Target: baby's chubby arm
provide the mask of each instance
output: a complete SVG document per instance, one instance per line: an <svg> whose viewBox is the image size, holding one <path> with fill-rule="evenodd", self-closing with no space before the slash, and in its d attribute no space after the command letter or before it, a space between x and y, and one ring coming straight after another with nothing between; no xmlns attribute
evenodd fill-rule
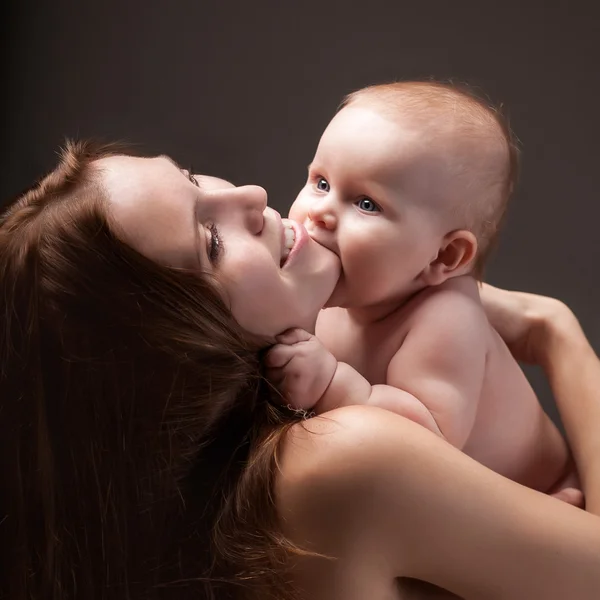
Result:
<svg viewBox="0 0 600 600"><path fill-rule="evenodd" d="M489 326L481 306L476 299L455 290L437 290L426 297L413 316L413 322L402 345L389 363L386 384L396 387L413 395L428 408L445 438L454 446L462 448L467 441L475 420L484 377L487 353L489 346Z"/></svg>
<svg viewBox="0 0 600 600"><path fill-rule="evenodd" d="M319 414L343 406L371 404L386 408L410 419L439 435L440 431L428 409L411 394L387 385L372 385L350 365L338 361L321 343L316 337L301 329L292 329L277 337L277 344L270 349L265 358L266 372L267 377L278 389L293 408L303 410L313 410Z"/></svg>

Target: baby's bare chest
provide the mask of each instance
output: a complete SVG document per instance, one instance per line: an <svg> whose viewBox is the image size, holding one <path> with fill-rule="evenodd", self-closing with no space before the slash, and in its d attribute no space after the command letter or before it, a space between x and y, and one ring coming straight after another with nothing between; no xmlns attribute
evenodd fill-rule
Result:
<svg viewBox="0 0 600 600"><path fill-rule="evenodd" d="M326 348L332 352L338 361L345 362L357 370L373 385L386 383L387 369L393 357L397 353L405 339L409 329L409 324L406 318L387 319L378 323L361 326L348 322L342 314L329 314L327 318L320 322L317 331L317 335Z"/></svg>

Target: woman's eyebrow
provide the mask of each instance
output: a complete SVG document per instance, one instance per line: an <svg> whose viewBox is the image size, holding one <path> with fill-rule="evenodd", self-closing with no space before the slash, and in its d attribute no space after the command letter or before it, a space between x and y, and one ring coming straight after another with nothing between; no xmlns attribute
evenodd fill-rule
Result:
<svg viewBox="0 0 600 600"><path fill-rule="evenodd" d="M168 161L180 171L184 170L173 158L168 155L164 154L162 154L158 156L158 158L165 159Z"/></svg>
<svg viewBox="0 0 600 600"><path fill-rule="evenodd" d="M160 154L159 158L165 159L178 169L183 174L189 178L191 174L189 170L188 169L183 167L176 161L171 157L170 156L165 154ZM200 188L202 186L196 185Z"/></svg>
<svg viewBox="0 0 600 600"><path fill-rule="evenodd" d="M202 183L203 177L199 175L195 175L192 171L192 167L188 168L183 167L172 158L169 155L163 154L158 156L158 158L166 159L169 162L174 166L200 190L204 190L205 189Z"/></svg>

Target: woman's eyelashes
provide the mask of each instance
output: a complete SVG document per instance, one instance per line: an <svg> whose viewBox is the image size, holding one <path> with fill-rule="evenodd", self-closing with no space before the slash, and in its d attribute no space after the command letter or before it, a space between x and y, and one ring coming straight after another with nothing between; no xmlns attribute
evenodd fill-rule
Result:
<svg viewBox="0 0 600 600"><path fill-rule="evenodd" d="M188 179L197 187L200 188L199 183L197 179L190 169L187 172Z"/></svg>
<svg viewBox="0 0 600 600"><path fill-rule="evenodd" d="M213 223L207 227L210 234L207 250L208 258L213 265L217 263L223 249L223 245L217 226Z"/></svg>
<svg viewBox="0 0 600 600"><path fill-rule="evenodd" d="M381 212L381 209L379 205L371 199L367 197L363 197L353 203L363 212L372 213ZM318 176L315 180L316 189L321 192L328 193L330 190L330 186L328 182L325 178Z"/></svg>
<svg viewBox="0 0 600 600"><path fill-rule="evenodd" d="M188 168L190 169L180 168L182 174L192 183L198 188L200 188L200 185L198 180L194 174L193 175L194 172L192 167Z"/></svg>

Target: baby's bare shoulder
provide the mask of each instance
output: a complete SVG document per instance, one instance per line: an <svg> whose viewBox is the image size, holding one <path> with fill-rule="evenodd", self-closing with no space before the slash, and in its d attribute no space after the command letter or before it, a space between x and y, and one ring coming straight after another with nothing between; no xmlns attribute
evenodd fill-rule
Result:
<svg viewBox="0 0 600 600"><path fill-rule="evenodd" d="M433 327L439 327L451 329L461 328L466 321L473 326L478 325L484 327L489 327L488 321L479 296L478 283L470 277L458 277L450 280L441 285L427 289L417 297L411 316L412 325L423 322L428 323Z"/></svg>

